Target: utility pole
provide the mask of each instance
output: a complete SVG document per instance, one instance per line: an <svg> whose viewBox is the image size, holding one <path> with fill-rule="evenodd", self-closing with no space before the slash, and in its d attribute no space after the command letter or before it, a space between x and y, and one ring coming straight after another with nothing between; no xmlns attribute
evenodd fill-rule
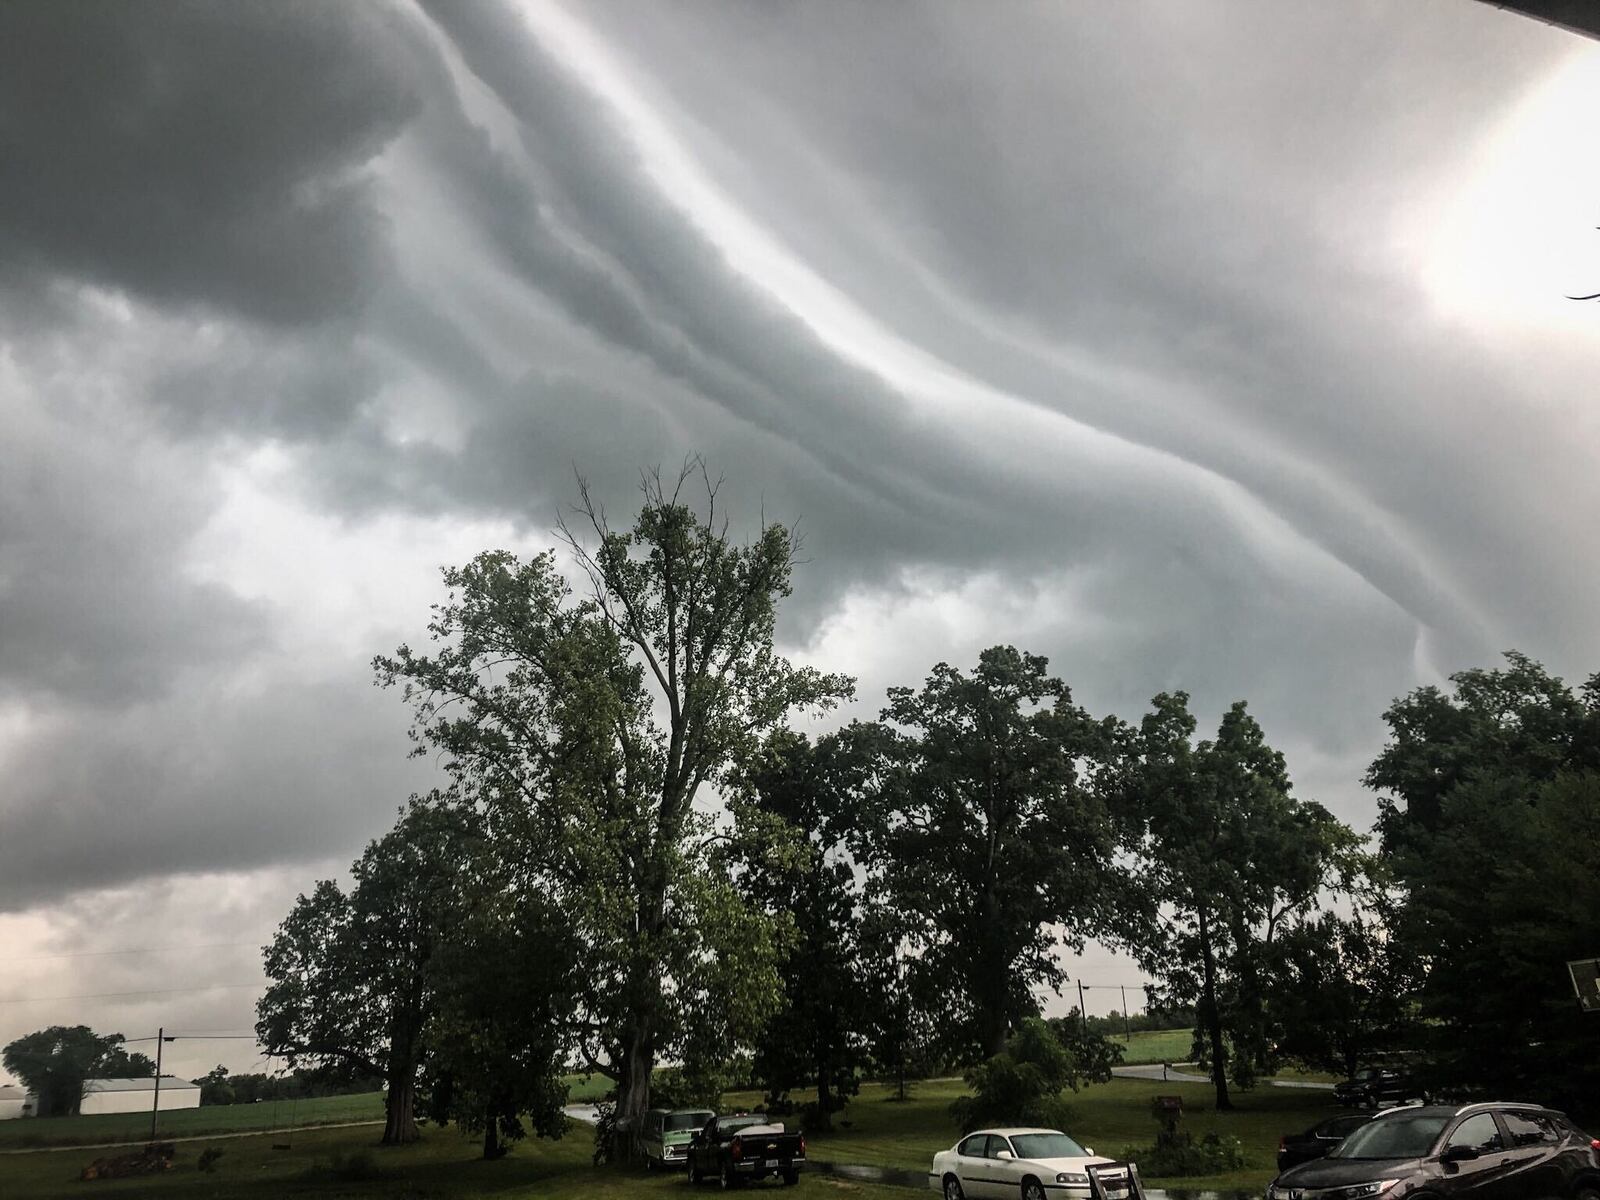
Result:
<svg viewBox="0 0 1600 1200"><path fill-rule="evenodd" d="M162 1052L162 1047L165 1042L176 1040L176 1037L168 1037L164 1035L164 1027L158 1028L157 1043L157 1054L155 1070L155 1082L150 1137L153 1142L157 1136L157 1126L158 1118Z"/></svg>
<svg viewBox="0 0 1600 1200"><path fill-rule="evenodd" d="M1080 1022L1083 1032L1087 1034L1087 1014L1084 996L1084 985L1081 980L1077 982L1080 1002Z"/></svg>
<svg viewBox="0 0 1600 1200"><path fill-rule="evenodd" d="M157 1038L157 1054L155 1070L154 1091L150 1137L152 1142L157 1138L157 1128L161 1071L162 1049L164 1042L164 1027L159 1027Z"/></svg>
<svg viewBox="0 0 1600 1200"><path fill-rule="evenodd" d="M1128 1009L1126 995L1126 986L1119 984L1122 998L1122 1010L1124 1018L1125 1028L1125 1041L1131 1044L1131 1026Z"/></svg>

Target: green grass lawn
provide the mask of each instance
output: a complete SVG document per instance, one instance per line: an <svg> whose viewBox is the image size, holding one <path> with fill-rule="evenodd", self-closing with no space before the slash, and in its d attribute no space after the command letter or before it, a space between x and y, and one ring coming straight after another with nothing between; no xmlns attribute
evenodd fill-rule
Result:
<svg viewBox="0 0 1600 1200"><path fill-rule="evenodd" d="M211 1142L180 1143L177 1168L153 1179L96 1182L95 1194L263 1197L285 1194L337 1197L394 1196L407 1200L504 1195L554 1197L623 1197L670 1188L675 1196L696 1194L679 1180L590 1167L592 1140L587 1129L577 1125L560 1143L527 1141L502 1162L481 1163L477 1144L449 1130L428 1126L422 1145L380 1149L377 1128L321 1129L284 1136L241 1137ZM1239 1137L1247 1156L1245 1169L1206 1179L1146 1179L1154 1187L1260 1192L1271 1177L1279 1135L1309 1127L1333 1110L1327 1093L1265 1087L1235 1094L1236 1112L1218 1113L1210 1085L1117 1079L1070 1096L1069 1132L1101 1154L1120 1158L1126 1148L1148 1145L1156 1132L1149 1105L1156 1094L1179 1094L1185 1099L1185 1128L1197 1136L1213 1130ZM886 1085L867 1084L839 1117L836 1131L808 1138L813 1158L926 1171L933 1154L959 1139L947 1105L967 1089L959 1079L914 1083L910 1100L897 1103ZM83 1195L77 1173L91 1160L112 1150L61 1150L0 1157L0 1198ZM120 1137L144 1140L147 1117L123 1115L4 1122L0 1127L0 1148L21 1147L37 1137L71 1145ZM270 1104L213 1107L162 1115L161 1132L170 1137L275 1126ZM380 1094L279 1104L276 1126L380 1119L383 1112ZM787 1196L904 1197L905 1191L813 1178ZM339 1181L327 1169L331 1156L368 1150L381 1178ZM213 1145L224 1151L215 1174L201 1174L194 1166L199 1153ZM742 1092L724 1097L728 1108L757 1108L760 1095ZM271 1149L280 1139L291 1142L288 1152Z"/></svg>
<svg viewBox="0 0 1600 1200"><path fill-rule="evenodd" d="M528 1140L499 1162L482 1162L479 1144L451 1131L430 1127L423 1142L409 1147L375 1147L376 1129L319 1130L292 1135L290 1151L272 1151L272 1138L259 1137L181 1144L174 1169L143 1179L80 1182L78 1172L101 1151L45 1151L0 1157L0 1195L9 1200L50 1200L55 1197L107 1196L219 1200L271 1200L288 1195L340 1200L449 1200L484 1197L538 1197L542 1200L611 1200L656 1195L686 1198L713 1192L714 1184L693 1188L682 1175L658 1175L591 1166L592 1140L587 1130L578 1127L557 1143ZM790 1189L769 1181L767 1189L793 1200L906 1200L907 1191L803 1175L800 1185ZM338 1179L331 1168L336 1155L364 1154L371 1160L366 1177ZM200 1173L195 1164L199 1153L210 1146L224 1151L213 1174Z"/></svg>
<svg viewBox="0 0 1600 1200"><path fill-rule="evenodd" d="M1188 1029L1141 1031L1133 1033L1130 1041L1119 1036L1109 1039L1116 1044L1124 1047L1123 1063L1133 1065L1186 1062L1191 1058L1192 1042L1192 1031Z"/></svg>
<svg viewBox="0 0 1600 1200"><path fill-rule="evenodd" d="M383 1119L383 1094L375 1093L300 1100L214 1106L160 1113L158 1128L159 1136L176 1137L306 1125ZM56 1145L80 1145L100 1142L149 1140L150 1117L148 1112L53 1118L26 1118L0 1122L0 1149Z"/></svg>
<svg viewBox="0 0 1600 1200"><path fill-rule="evenodd" d="M568 1102L574 1104L598 1102L615 1086L611 1080L599 1075L589 1075L573 1074L564 1077L568 1087Z"/></svg>

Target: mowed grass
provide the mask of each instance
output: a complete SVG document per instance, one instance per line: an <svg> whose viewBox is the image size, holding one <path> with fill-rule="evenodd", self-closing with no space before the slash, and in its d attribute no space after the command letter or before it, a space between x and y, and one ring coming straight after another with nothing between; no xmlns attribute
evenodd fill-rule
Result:
<svg viewBox="0 0 1600 1200"><path fill-rule="evenodd" d="M1212 1130L1239 1138L1248 1162L1244 1169L1223 1175L1198 1179L1145 1178L1153 1187L1261 1191L1276 1172L1275 1159L1279 1136L1308 1128L1334 1111L1327 1093L1266 1087L1234 1094L1235 1111L1217 1113L1210 1085L1119 1079L1068 1096L1072 1117L1067 1132L1101 1154L1119 1158L1127 1147L1149 1146L1157 1129L1150 1108L1155 1095L1180 1094L1185 1106L1183 1128L1199 1137ZM819 1159L927 1170L933 1154L954 1145L961 1133L947 1111L951 1101L968 1090L959 1079L913 1084L909 1101L897 1102L890 1087L866 1084L840 1116L835 1132L808 1136L810 1155ZM754 1093L729 1095L728 1102L753 1107L761 1099Z"/></svg>
<svg viewBox="0 0 1600 1200"><path fill-rule="evenodd" d="M302 1126L380 1120L384 1117L383 1093L377 1092L355 1095L216 1106L161 1112L157 1134L169 1138ZM149 1139L149 1113L101 1114L76 1117L0 1121L0 1149L118 1142L141 1143ZM601 1099L613 1085L601 1076L567 1075L570 1103L587 1103Z"/></svg>
<svg viewBox="0 0 1600 1200"><path fill-rule="evenodd" d="M538 1197L542 1200L620 1200L637 1196L689 1197L711 1194L715 1185L690 1186L683 1174L660 1175L591 1165L592 1137L585 1127L576 1127L557 1143L530 1139L497 1162L482 1161L479 1143L449 1130L429 1127L422 1142L408 1147L378 1147L376 1129L317 1130L293 1135L289 1151L273 1151L271 1138L250 1137L182 1144L173 1169L141 1179L80 1182L77 1172L102 1151L62 1150L0 1156L0 1195L9 1200L45 1200L83 1195L218 1200L272 1200L284 1196L325 1198L329 1200L452 1200L481 1197ZM797 1200L906 1200L906 1190L805 1175L797 1187L787 1188L769 1180L765 1188ZM338 1157L364 1154L371 1167L336 1177L333 1167ZM223 1151L213 1173L201 1173L196 1167L197 1156L208 1147Z"/></svg>
<svg viewBox="0 0 1600 1200"><path fill-rule="evenodd" d="M249 1104L222 1105L160 1112L157 1136L168 1138L357 1121L382 1120L384 1115L383 1095L375 1093ZM148 1141L150 1130L149 1112L53 1118L24 1118L0 1122L0 1149L31 1146L76 1145L121 1141Z"/></svg>
<svg viewBox="0 0 1600 1200"><path fill-rule="evenodd" d="M146 1196L266 1197L286 1194L337 1197L395 1196L410 1200L480 1196L621 1197L664 1191L684 1197L698 1194L679 1177L660 1177L591 1166L592 1138L588 1129L577 1124L559 1143L528 1140L502 1162L482 1163L476 1141L431 1125L418 1147L378 1148L378 1128L329 1129L178 1144L178 1164L172 1171L143 1180L77 1182L78 1172L91 1160L117 1151L73 1149L0 1156L0 1198L22 1198L101 1193ZM1236 1111L1216 1112L1210 1085L1119 1079L1071 1094L1069 1132L1104 1156L1120 1157L1126 1148L1149 1145L1156 1129L1149 1107L1156 1094L1180 1094L1185 1104L1184 1128L1198 1137L1212 1130L1239 1138L1248 1160L1245 1169L1204 1179L1145 1179L1152 1187L1260 1192L1273 1175L1278 1137L1313 1125L1333 1110L1328 1093L1266 1087L1235 1094ZM838 1118L835 1132L808 1137L811 1158L926 1171L934 1153L949 1147L961 1136L947 1108L967 1088L961 1080L948 1079L913 1084L908 1102L894 1101L892 1087L867 1083ZM143 1142L148 1118L126 1115L0 1124L0 1144L20 1145L29 1128L76 1145L117 1134ZM160 1132L169 1137L275 1126L270 1104L228 1106L163 1114ZM292 1114L301 1125L382 1118L381 1094L280 1104L275 1125L284 1129ZM814 1178L787 1196L905 1197L904 1190ZM368 1151L377 1177L338 1180L330 1169L333 1157ZM194 1165L200 1153L212 1146L224 1151L214 1174L201 1174ZM731 1093L723 1099L726 1109L758 1108L759 1093ZM271 1149L278 1140L291 1143L287 1152Z"/></svg>
<svg viewBox="0 0 1600 1200"><path fill-rule="evenodd" d="M1192 1058L1192 1043L1193 1035L1190 1029L1143 1031L1133 1033L1131 1041L1119 1036L1113 1036L1109 1040L1124 1048L1123 1064L1134 1065L1187 1062Z"/></svg>

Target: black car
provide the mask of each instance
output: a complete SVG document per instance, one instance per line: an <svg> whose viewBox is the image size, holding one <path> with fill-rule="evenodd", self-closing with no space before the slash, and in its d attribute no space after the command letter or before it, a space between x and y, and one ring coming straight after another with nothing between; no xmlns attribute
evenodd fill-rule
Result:
<svg viewBox="0 0 1600 1200"><path fill-rule="evenodd" d="M1277 1165L1280 1172L1304 1162L1323 1157L1351 1133L1372 1119L1370 1115L1343 1115L1330 1118L1300 1134L1287 1134L1280 1138L1277 1156Z"/></svg>
<svg viewBox="0 0 1600 1200"><path fill-rule="evenodd" d="M1456 1200L1600 1200L1600 1143L1576 1128L1563 1114L1537 1105L1514 1103L1486 1103L1461 1106L1417 1106L1388 1109L1375 1115L1322 1158L1296 1166L1278 1175L1269 1188L1266 1200Z"/></svg>
<svg viewBox="0 0 1600 1200"><path fill-rule="evenodd" d="M1360 1069L1350 1078L1335 1085L1334 1100L1344 1107L1377 1108L1384 1103L1401 1103L1415 1099L1425 1099L1421 1090L1406 1071L1390 1066L1368 1066Z"/></svg>

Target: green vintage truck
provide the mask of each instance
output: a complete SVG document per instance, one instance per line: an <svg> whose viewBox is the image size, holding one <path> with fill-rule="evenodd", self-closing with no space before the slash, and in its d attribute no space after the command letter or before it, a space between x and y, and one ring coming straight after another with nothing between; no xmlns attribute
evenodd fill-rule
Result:
<svg viewBox="0 0 1600 1200"><path fill-rule="evenodd" d="M711 1110L691 1109L668 1110L664 1109L651 1109L643 1117L643 1143L647 1166L651 1169L682 1169L687 1161L687 1150L693 1135L707 1124L715 1115Z"/></svg>

